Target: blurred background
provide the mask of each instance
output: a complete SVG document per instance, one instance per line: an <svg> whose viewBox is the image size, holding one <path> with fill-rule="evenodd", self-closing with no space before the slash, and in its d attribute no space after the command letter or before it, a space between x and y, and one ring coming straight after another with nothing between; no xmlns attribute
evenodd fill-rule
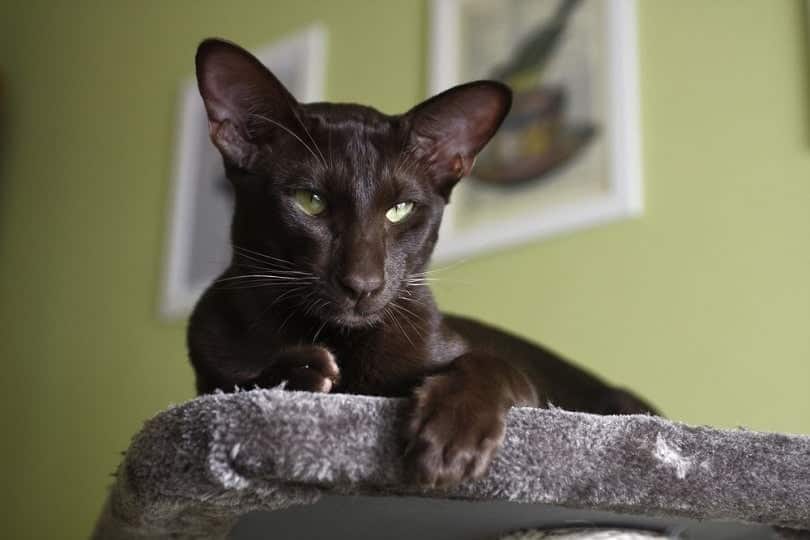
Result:
<svg viewBox="0 0 810 540"><path fill-rule="evenodd" d="M367 103L387 112L401 112L427 95L428 3L421 1L366 1L262 0L258 1L0 2L0 333L0 357L3 369L3 536L9 538L79 538L89 534L123 449L144 420L169 405L193 397L193 376L185 355L183 320L169 324L157 316L169 217L179 87L192 74L195 46L204 36L223 36L252 48L318 20L329 30L325 99ZM806 3L800 0L644 1L638 3L644 214L640 217L476 257L443 273L436 291L442 308L477 317L542 342L610 380L639 391L672 418L691 423L810 434L810 91Z"/></svg>

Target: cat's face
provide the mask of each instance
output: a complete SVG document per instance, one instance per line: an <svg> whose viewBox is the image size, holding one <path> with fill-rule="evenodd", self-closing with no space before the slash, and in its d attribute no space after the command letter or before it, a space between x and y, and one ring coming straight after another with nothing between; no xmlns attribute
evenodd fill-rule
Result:
<svg viewBox="0 0 810 540"><path fill-rule="evenodd" d="M443 197L421 176L417 167L406 162L401 130L397 120L360 106L300 105L299 110L301 141L285 132L271 146L259 148L247 172L232 167L229 175L234 181L236 197L236 215L232 235L233 245L289 261L292 265L267 259L262 266L280 277L289 277L284 271L289 269L317 276L307 285L313 289L290 295L291 300L306 298L306 302L313 302L315 314L347 326L374 323L386 305L402 291L408 276L423 269L435 243L444 205ZM262 262L262 256L237 249L237 255L252 257L255 264ZM303 274L292 274L305 280L311 276Z"/></svg>
<svg viewBox="0 0 810 540"><path fill-rule="evenodd" d="M248 53L231 43L208 39L200 45L197 56L197 77L209 118L210 137L221 152L237 197L232 236L236 258L247 267L284 282L293 297L314 316L342 326L361 326L379 322L388 304L422 279L412 277L425 269L436 241L443 210L454 184L470 170L475 156L495 132L509 108L512 96L505 86L491 82L470 83L442 93L402 115L389 116L358 104L299 104L268 70Z"/></svg>

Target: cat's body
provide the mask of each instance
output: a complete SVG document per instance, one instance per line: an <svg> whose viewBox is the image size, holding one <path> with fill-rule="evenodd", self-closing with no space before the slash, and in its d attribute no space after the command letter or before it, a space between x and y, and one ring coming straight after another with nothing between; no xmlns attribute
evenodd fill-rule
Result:
<svg viewBox="0 0 810 540"><path fill-rule="evenodd" d="M298 104L270 72L246 52L224 41L206 40L196 55L198 80L209 117L210 136L222 154L237 196L232 231L233 263L197 304L189 326L188 344L199 393L286 384L289 389L413 397L410 418L405 427L408 466L415 480L426 485L446 485L483 474L503 436L503 417L510 406L543 406L550 402L563 408L600 413L647 412L650 406L626 392L611 387L546 350L488 326L439 312L430 292L427 267L437 236L443 209L456 182L470 171L475 156L497 129L510 106L511 94L502 84L483 81L456 87L419 105L404 115L388 116L358 104Z"/></svg>
<svg viewBox="0 0 810 540"><path fill-rule="evenodd" d="M287 288L266 295L256 294L262 287L237 289L215 285L207 291L195 310L189 325L189 347L197 375L198 393L208 393L218 389L232 391L234 384L244 388L277 384L282 380L263 380L262 375L274 353L285 348L312 345L326 347L335 357L341 371L330 389L337 392L384 396L407 396L425 374L452 361L463 348L461 340L442 329L442 319L433 306L429 294L419 295L429 310L409 300L404 306L410 313L396 312L386 316L390 322L395 315L397 322L365 328L345 329L326 324L316 315L304 313L310 304L294 305L300 299L291 294L287 305L284 298L268 311L268 306L291 289ZM209 342L201 337L208 335L216 329ZM216 356L217 363L205 361ZM231 277L232 271L225 274L224 278Z"/></svg>
<svg viewBox="0 0 810 540"><path fill-rule="evenodd" d="M215 286L206 292L191 320L189 346L197 375L198 392L231 391L237 386L243 388L271 385L280 381L262 380L262 374L274 352L290 347L309 344L322 346L333 352L341 372L330 391L383 396L409 396L426 375L439 371L459 356L471 350L482 350L506 357L504 361L521 365L542 383L544 390L535 405L550 403L566 409L604 414L644 412L652 409L640 402L633 404L626 394L610 387L596 377L578 368L555 353L518 337L468 318L438 312L428 291L418 298L426 307L415 305L414 301L403 302L408 312L398 312L396 322L365 329L348 330L325 326L318 318L301 314L291 316L285 306L268 313L266 304L274 302L272 298L256 299L254 292L242 293Z"/></svg>

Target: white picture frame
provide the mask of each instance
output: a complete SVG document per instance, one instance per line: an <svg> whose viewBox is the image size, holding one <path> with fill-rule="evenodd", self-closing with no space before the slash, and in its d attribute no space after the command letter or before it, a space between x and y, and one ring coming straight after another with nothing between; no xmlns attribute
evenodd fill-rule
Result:
<svg viewBox="0 0 810 540"><path fill-rule="evenodd" d="M164 319L176 319L188 315L202 293L228 264L230 255L229 235L232 203L217 191L221 186L214 184L224 179L224 171L219 153L209 139L207 116L195 80L192 76L181 85L172 186L173 184L159 313ZM254 53L282 82L300 102L323 101L324 95L327 36L324 26L314 24L257 49Z"/></svg>
<svg viewBox="0 0 810 540"><path fill-rule="evenodd" d="M639 216L643 209L639 111L636 6L635 0L585 0L584 4L601 9L604 28L600 58L604 63L604 128L605 160L603 169L607 186L600 194L543 206L540 211L519 213L465 227L459 225L465 208L455 200L469 189L468 179L463 179L455 189L446 211L433 261L441 261L464 257L591 227L624 218ZM429 95L434 94L465 81L460 69L462 50L461 10L472 2L480 9L497 9L496 17L509 8L507 2L490 2L486 4L478 0L432 0L430 7ZM534 0L536 5L557 0Z"/></svg>

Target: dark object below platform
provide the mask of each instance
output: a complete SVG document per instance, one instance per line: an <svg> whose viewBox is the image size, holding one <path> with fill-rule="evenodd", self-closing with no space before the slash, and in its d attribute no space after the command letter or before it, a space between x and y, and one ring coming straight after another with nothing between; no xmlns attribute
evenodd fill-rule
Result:
<svg viewBox="0 0 810 540"><path fill-rule="evenodd" d="M515 530L559 528L604 528L657 532L665 537L686 538L690 540L760 540L777 538L769 527L728 522L700 522L692 520L662 519L626 516L613 513L565 509L542 504L519 504L503 501L468 501L406 497L333 496L328 494L312 506L295 507L273 512L256 512L243 517L230 534L233 540L262 540L268 538L268 531L272 531L273 538L283 539L332 540L336 539L375 540L382 538L389 540L493 540Z"/></svg>

